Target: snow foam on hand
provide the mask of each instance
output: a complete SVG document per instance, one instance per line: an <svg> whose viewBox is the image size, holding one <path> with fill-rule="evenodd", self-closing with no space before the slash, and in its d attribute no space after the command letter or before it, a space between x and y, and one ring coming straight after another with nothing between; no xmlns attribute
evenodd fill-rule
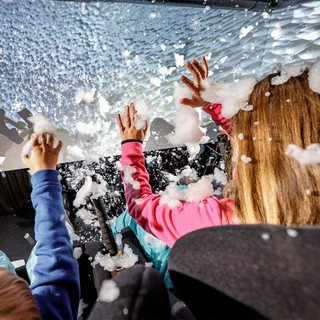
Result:
<svg viewBox="0 0 320 320"><path fill-rule="evenodd" d="M274 85L278 85L286 83L291 77L296 77L302 74L305 70L307 66L305 64L303 65L298 66L292 65L285 65L281 67L280 71L280 75L278 75L272 78L271 80L271 84Z"/></svg>
<svg viewBox="0 0 320 320"><path fill-rule="evenodd" d="M151 118L150 113L146 104L143 100L138 100L134 102L134 104L136 111L134 122L134 124L135 128L139 130L141 129L145 129L147 124L150 119Z"/></svg>
<svg viewBox="0 0 320 320"><path fill-rule="evenodd" d="M222 103L221 114L222 116L228 119L232 118L236 114L241 110L247 111L251 111L254 106L248 105L248 101L253 90L258 81L254 78L245 78L247 79L242 79L237 82L233 84L229 84L221 82L215 83L210 83L208 79L202 81L202 85L205 89L201 92L202 99L211 103Z"/></svg>
<svg viewBox="0 0 320 320"><path fill-rule="evenodd" d="M320 144L312 144L306 147L306 149L301 148L293 144L289 144L285 152L285 154L292 157L296 160L300 162L301 164L310 165L319 164L320 162Z"/></svg>
<svg viewBox="0 0 320 320"><path fill-rule="evenodd" d="M33 129L35 136L33 139L28 140L25 144L22 149L21 155L24 156L30 154L31 150L31 147L35 139L37 139L41 134L46 133L51 134L55 134L56 131L53 125L48 119L43 116L39 114L36 114L32 116L27 119L33 124Z"/></svg>
<svg viewBox="0 0 320 320"><path fill-rule="evenodd" d="M309 77L308 79L310 88L312 91L317 93L320 94L320 61L318 61L318 62L312 65L309 70Z"/></svg>
<svg viewBox="0 0 320 320"><path fill-rule="evenodd" d="M167 135L167 139L171 144L180 146L182 145L186 145L191 158L194 158L199 151L200 147L199 144L207 142L209 138L205 136L206 132L206 129L200 127L201 121L200 117L200 113L194 108L189 107L181 104L179 99L186 98L191 98L192 96L189 89L181 86L175 81L174 98L176 109L176 115L174 121L175 132L172 134Z"/></svg>

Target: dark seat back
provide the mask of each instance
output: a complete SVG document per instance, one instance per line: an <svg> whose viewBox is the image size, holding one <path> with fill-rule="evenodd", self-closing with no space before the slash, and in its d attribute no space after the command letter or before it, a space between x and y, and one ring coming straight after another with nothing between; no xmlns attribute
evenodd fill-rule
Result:
<svg viewBox="0 0 320 320"><path fill-rule="evenodd" d="M168 265L171 278L173 283L181 297L187 304L197 318L232 318L236 319L245 318L296 319L320 319L320 227L307 227L287 228L283 226L267 225L236 225L232 226L207 228L190 233L177 241L171 252Z"/></svg>

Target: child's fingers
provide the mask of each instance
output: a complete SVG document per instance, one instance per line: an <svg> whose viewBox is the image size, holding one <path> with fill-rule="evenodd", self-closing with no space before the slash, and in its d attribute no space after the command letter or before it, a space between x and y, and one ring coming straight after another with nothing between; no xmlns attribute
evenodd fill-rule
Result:
<svg viewBox="0 0 320 320"><path fill-rule="evenodd" d="M50 134L49 135L48 144L50 148L53 148L54 144L54 134L52 133Z"/></svg>
<svg viewBox="0 0 320 320"><path fill-rule="evenodd" d="M198 107L198 105L194 100L186 98L184 98L180 100L180 103L191 107L194 108L194 107Z"/></svg>
<svg viewBox="0 0 320 320"><path fill-rule="evenodd" d="M204 55L201 59L202 64L205 72L205 78L203 79L206 79L209 75L209 69L208 64Z"/></svg>
<svg viewBox="0 0 320 320"><path fill-rule="evenodd" d="M129 112L129 107L128 104L125 108L125 118L126 126L127 128L131 127L131 122Z"/></svg>
<svg viewBox="0 0 320 320"><path fill-rule="evenodd" d="M59 140L56 147L53 149L58 153L59 153L62 147L62 142L63 141Z"/></svg>
<svg viewBox="0 0 320 320"><path fill-rule="evenodd" d="M31 138L30 140L32 141L31 144L31 148L34 147L40 146L40 144L38 138L34 133L33 135L32 133Z"/></svg>
<svg viewBox="0 0 320 320"><path fill-rule="evenodd" d="M201 79L205 79L205 72L201 65L195 60L193 60L192 63L193 66L200 75L201 77Z"/></svg>
<svg viewBox="0 0 320 320"><path fill-rule="evenodd" d="M130 104L129 113L131 124L132 126L134 123L135 113L136 111L133 103Z"/></svg>
<svg viewBox="0 0 320 320"><path fill-rule="evenodd" d="M123 124L122 119L120 114L117 114L117 121L120 133L122 134L124 132L125 128Z"/></svg>
<svg viewBox="0 0 320 320"><path fill-rule="evenodd" d="M40 144L44 146L47 144L47 138L45 133L42 133L40 136Z"/></svg>
<svg viewBox="0 0 320 320"><path fill-rule="evenodd" d="M195 86L197 86L198 87L200 83L200 75L190 62L188 61L186 64L187 68L190 72L192 75L194 82Z"/></svg>
<svg viewBox="0 0 320 320"><path fill-rule="evenodd" d="M28 167L28 163L30 158L28 154L23 154L22 156L21 154L21 159L26 166Z"/></svg>
<svg viewBox="0 0 320 320"><path fill-rule="evenodd" d="M187 77L183 76L180 78L183 83L190 89L193 95L197 95L197 96L199 95L199 91L198 89Z"/></svg>

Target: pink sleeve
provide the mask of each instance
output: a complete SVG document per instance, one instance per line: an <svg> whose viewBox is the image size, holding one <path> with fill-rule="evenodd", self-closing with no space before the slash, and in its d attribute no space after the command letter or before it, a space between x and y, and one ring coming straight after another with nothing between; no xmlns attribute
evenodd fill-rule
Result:
<svg viewBox="0 0 320 320"><path fill-rule="evenodd" d="M134 167L136 171L132 175L135 180L139 182L140 188L134 188L131 183L124 182L124 173L122 173L122 179L124 183L125 195L129 213L143 229L152 234L164 242L169 246L172 247L176 240L188 233L195 230L212 226L216 226L225 224L229 224L232 207L232 202L228 199L219 199L212 196L208 197L199 203L191 202L184 202L181 206L172 210L165 204L160 206L160 195L151 193L153 192L149 183L149 176L145 166L142 144L138 142L129 142L122 145L122 152L121 165Z"/></svg>
<svg viewBox="0 0 320 320"><path fill-rule="evenodd" d="M220 104L213 103L208 106L208 107L202 109L209 114L216 125L220 126L226 131L228 135L231 135L231 125L228 119L223 116L222 117L221 111L222 105Z"/></svg>

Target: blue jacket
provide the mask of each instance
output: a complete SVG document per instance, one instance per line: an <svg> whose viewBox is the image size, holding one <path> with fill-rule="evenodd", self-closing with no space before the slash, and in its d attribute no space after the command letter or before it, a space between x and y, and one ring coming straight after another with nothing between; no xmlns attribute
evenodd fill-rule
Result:
<svg viewBox="0 0 320 320"><path fill-rule="evenodd" d="M32 177L33 190L31 196L32 202L36 211L35 224L35 237L37 242L35 248L35 254L37 257L37 262L33 271L34 279L30 286L31 291L37 302L42 318L47 319L76 319L78 308L80 292L80 285L78 265L76 260L73 256L73 252L65 223L63 202L61 192L61 185L58 179L58 172L55 170L42 170L35 173Z"/></svg>

